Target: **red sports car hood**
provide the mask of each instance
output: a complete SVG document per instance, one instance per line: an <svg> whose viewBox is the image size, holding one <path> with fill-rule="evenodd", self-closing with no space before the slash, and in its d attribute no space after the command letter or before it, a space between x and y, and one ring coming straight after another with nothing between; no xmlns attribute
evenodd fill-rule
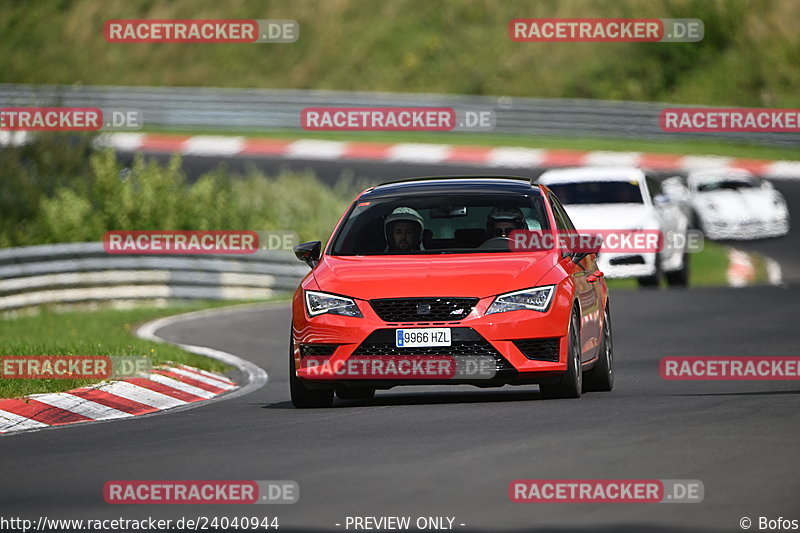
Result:
<svg viewBox="0 0 800 533"><path fill-rule="evenodd" d="M558 255L553 252L524 253L494 253L459 255L380 256L324 256L323 261L314 269L314 276L320 290L362 299L437 296L485 297L534 286L539 279L556 264Z"/></svg>

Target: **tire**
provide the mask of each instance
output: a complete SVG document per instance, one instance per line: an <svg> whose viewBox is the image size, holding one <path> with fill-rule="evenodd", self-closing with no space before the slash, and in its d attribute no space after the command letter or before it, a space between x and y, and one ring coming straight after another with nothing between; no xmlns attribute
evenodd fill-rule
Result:
<svg viewBox="0 0 800 533"><path fill-rule="evenodd" d="M289 377L291 401L295 408L324 408L333 406L333 386L317 390L308 389L296 375L291 333L290 335L289 354Z"/></svg>
<svg viewBox="0 0 800 533"><path fill-rule="evenodd" d="M684 288L688 287L689 281L689 254L684 251L682 265L680 269L675 271L665 273L665 276L667 283L670 288Z"/></svg>
<svg viewBox="0 0 800 533"><path fill-rule="evenodd" d="M638 285L640 288L653 289L658 288L660 283L661 273L660 261L657 255L655 261L655 272L649 276L645 276L637 278Z"/></svg>
<svg viewBox="0 0 800 533"><path fill-rule="evenodd" d="M584 375L584 390L588 391L607 392L613 390L614 380L613 351L612 333L610 313L608 303L604 313L603 334L600 348L599 359L595 366Z"/></svg>
<svg viewBox="0 0 800 533"><path fill-rule="evenodd" d="M568 363L567 370L562 376L558 382L554 384L540 384L540 393L546 398L579 398L581 395L583 379L580 358L580 336L578 314L576 307L571 316L568 334Z"/></svg>
<svg viewBox="0 0 800 533"><path fill-rule="evenodd" d="M339 384L334 387L336 396L341 399L352 400L365 400L374 398L376 390L374 388L360 387L350 387Z"/></svg>
<svg viewBox="0 0 800 533"><path fill-rule="evenodd" d="M689 229L694 229L702 232L703 230L702 223L699 215L696 210L692 210L690 220Z"/></svg>

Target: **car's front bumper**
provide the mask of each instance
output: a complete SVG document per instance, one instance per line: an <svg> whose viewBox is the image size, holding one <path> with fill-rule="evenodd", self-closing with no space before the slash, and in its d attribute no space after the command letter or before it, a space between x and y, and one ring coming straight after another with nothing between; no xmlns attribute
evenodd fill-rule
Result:
<svg viewBox="0 0 800 533"><path fill-rule="evenodd" d="M597 260L598 267L604 274L608 278L636 278L640 277L651 276L656 273L656 253L600 253Z"/></svg>
<svg viewBox="0 0 800 533"><path fill-rule="evenodd" d="M297 377L308 385L340 383L381 388L413 384L469 384L483 387L498 386L505 384L546 383L556 381L566 370L566 338L572 301L556 293L547 312L525 311L485 314L494 297L480 299L471 312L463 320L448 322L390 322L380 319L368 301L356 300L364 318L325 314L309 318L305 311L300 289L293 302L292 349ZM494 362L492 374L400 378L396 375L376 377L354 376L346 371L337 373L331 369L346 369L347 362L372 358L397 359L440 356L451 358L460 363L477 358ZM394 331L399 328L435 328L451 328L452 343L450 347L428 348L398 348L394 341ZM319 366L322 362L331 371L321 372Z"/></svg>
<svg viewBox="0 0 800 533"><path fill-rule="evenodd" d="M702 220L702 226L706 237L713 240L748 240L777 237L785 235L789 232L789 216L779 216L771 219L751 220L726 220L707 217Z"/></svg>

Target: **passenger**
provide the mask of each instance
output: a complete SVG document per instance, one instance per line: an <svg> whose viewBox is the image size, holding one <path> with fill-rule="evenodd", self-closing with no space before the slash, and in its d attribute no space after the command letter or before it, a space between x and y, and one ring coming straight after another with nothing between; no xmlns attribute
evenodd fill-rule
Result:
<svg viewBox="0 0 800 533"><path fill-rule="evenodd" d="M516 207L494 207L487 217L487 230L489 238L505 237L509 238L510 233L515 230L524 230L528 229L524 215L520 209Z"/></svg>

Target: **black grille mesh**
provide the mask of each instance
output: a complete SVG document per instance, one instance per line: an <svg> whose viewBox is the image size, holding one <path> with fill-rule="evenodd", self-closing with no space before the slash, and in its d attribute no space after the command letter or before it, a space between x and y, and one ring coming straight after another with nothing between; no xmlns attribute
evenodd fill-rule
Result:
<svg viewBox="0 0 800 533"><path fill-rule="evenodd" d="M533 360L558 361L559 355L560 337L553 338L522 339L513 341L517 348L524 354L526 358Z"/></svg>
<svg viewBox="0 0 800 533"><path fill-rule="evenodd" d="M372 308L381 319L387 322L435 322L458 321L466 317L478 302L478 298L406 298L404 299L378 299L370 301Z"/></svg>
<svg viewBox="0 0 800 533"><path fill-rule="evenodd" d="M468 356L489 356L495 359L497 370L514 370L513 365L500 354L491 344L470 328L452 328L453 338L451 346L435 347L414 347L408 348L396 347L394 340L394 330L385 329L375 331L353 352L352 356L399 356L403 355L426 356L449 356L453 357Z"/></svg>
<svg viewBox="0 0 800 533"><path fill-rule="evenodd" d="M333 354L335 350L339 345L335 344L299 344L300 352L301 356L329 356Z"/></svg>

